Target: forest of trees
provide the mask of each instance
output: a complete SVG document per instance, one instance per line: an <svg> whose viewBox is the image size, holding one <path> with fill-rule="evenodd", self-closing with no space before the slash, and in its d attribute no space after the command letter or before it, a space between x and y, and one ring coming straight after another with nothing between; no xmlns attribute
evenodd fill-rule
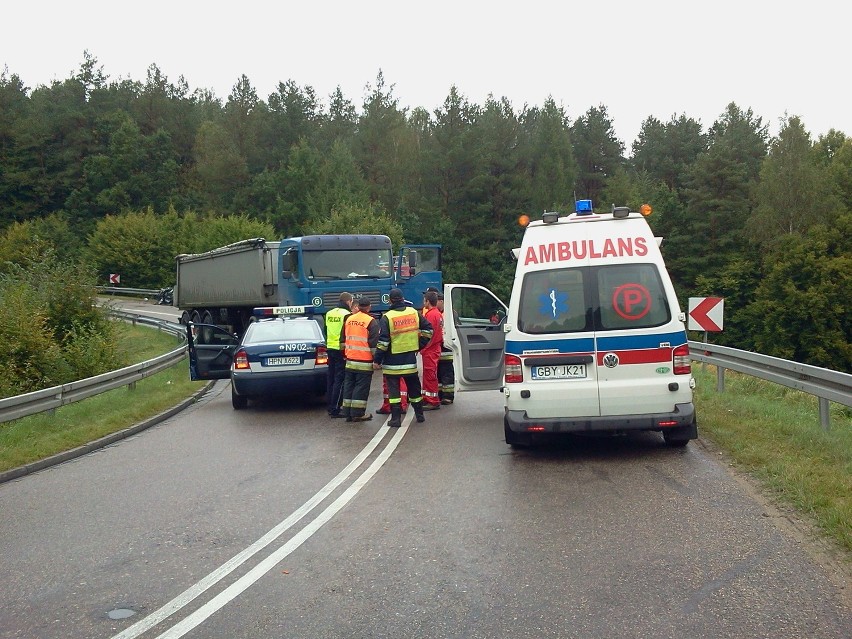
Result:
<svg viewBox="0 0 852 639"><path fill-rule="evenodd" d="M338 89L323 101L312 88L285 81L263 100L243 74L224 100L205 90L190 91L183 77L173 83L153 64L144 80L110 80L87 51L77 72L67 79L31 88L7 68L0 75L0 286L21 282L25 272L49 259L75 264L73 276L104 284L109 273L120 273L125 287L158 288L173 283L175 254L201 251L249 237L278 238L316 232L385 232L395 240L443 243L445 281L483 284L508 300L514 266L509 250L518 245L523 231L516 220L525 213L535 220L543 210L572 211L574 199L592 199L598 209L649 202L655 210L649 222L664 239L663 251L684 309L688 298L709 295L725 297L725 330L712 341L838 370L852 371L850 299L852 276L852 139L835 129L813 141L800 117L786 115L776 138L757 114L732 102L707 129L684 113L666 122L647 117L630 149L617 139L605 105L590 109L572 122L554 100L516 110L506 99L489 98L483 105L471 104L455 86L435 110L402 108L380 71L358 106Z"/></svg>

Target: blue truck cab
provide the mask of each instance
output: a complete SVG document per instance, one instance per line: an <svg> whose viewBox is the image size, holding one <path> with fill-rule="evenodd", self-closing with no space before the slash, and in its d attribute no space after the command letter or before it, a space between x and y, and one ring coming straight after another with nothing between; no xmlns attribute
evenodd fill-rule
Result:
<svg viewBox="0 0 852 639"><path fill-rule="evenodd" d="M436 244L403 245L394 256L390 237L383 235L311 235L280 240L279 259L278 303L282 306L311 306L316 314L324 314L338 304L340 293L346 291L356 297L365 296L370 299L373 313L381 313L389 309L389 291L395 287L402 289L407 299L418 308L422 306L422 292L429 287L442 288L441 261L441 246Z"/></svg>

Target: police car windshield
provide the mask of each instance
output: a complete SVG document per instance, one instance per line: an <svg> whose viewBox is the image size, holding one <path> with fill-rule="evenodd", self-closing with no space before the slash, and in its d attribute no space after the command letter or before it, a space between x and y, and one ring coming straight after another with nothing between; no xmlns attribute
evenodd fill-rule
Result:
<svg viewBox="0 0 852 639"><path fill-rule="evenodd" d="M331 279L380 278L390 277L391 251L384 249L364 250L307 251L303 252L304 271L308 279Z"/></svg>
<svg viewBox="0 0 852 639"><path fill-rule="evenodd" d="M316 340L323 339L319 336L316 322L309 320L285 320L278 319L256 322L252 324L246 334L244 342L254 343L261 342L299 340Z"/></svg>

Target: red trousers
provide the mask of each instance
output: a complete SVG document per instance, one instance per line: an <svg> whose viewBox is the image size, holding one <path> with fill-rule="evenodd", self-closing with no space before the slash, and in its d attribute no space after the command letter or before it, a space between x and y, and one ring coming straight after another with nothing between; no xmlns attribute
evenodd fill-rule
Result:
<svg viewBox="0 0 852 639"><path fill-rule="evenodd" d="M422 388L423 405L440 405L438 374L438 364L441 351L440 344L436 344L434 347L430 346L421 351L423 375Z"/></svg>

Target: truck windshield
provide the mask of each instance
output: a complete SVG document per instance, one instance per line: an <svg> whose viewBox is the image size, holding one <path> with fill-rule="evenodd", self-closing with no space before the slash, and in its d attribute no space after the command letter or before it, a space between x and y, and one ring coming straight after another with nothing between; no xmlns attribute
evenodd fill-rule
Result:
<svg viewBox="0 0 852 639"><path fill-rule="evenodd" d="M310 280L337 279L377 278L390 278L391 256L391 250L371 249L365 250L303 251L303 268L305 276Z"/></svg>

